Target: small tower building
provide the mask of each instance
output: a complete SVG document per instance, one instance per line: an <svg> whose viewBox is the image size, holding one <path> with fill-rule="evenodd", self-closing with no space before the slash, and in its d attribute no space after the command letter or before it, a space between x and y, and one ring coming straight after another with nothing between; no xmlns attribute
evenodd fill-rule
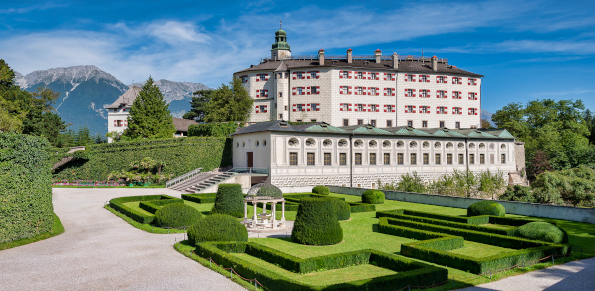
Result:
<svg viewBox="0 0 595 291"><path fill-rule="evenodd" d="M272 44L271 55L271 60L284 60L291 57L291 52L289 44L287 42L287 35L285 31L281 29L281 24L280 29L275 32L275 43Z"/></svg>

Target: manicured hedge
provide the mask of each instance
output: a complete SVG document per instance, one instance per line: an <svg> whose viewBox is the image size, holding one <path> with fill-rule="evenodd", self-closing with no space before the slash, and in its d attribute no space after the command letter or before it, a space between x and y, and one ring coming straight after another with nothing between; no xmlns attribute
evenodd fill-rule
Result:
<svg viewBox="0 0 595 291"><path fill-rule="evenodd" d="M351 213L367 212L371 212L376 211L376 207L374 204L360 203L352 202L348 202L348 203L351 207Z"/></svg>
<svg viewBox="0 0 595 291"><path fill-rule="evenodd" d="M521 226L531 222L541 221L542 220L534 219L521 218L511 217L506 217L490 216L489 221L489 223L494 224L506 225L513 226ZM555 223L551 223L554 224L555 226Z"/></svg>
<svg viewBox="0 0 595 291"><path fill-rule="evenodd" d="M215 200L215 203L211 212L211 213L215 213L226 214L234 216L240 218L244 216L244 204L243 202L244 198L240 184L219 184Z"/></svg>
<svg viewBox="0 0 595 291"><path fill-rule="evenodd" d="M235 133L237 128L241 125L236 123L229 121L231 122L225 123L209 123L193 125L189 125L188 130L188 137L198 137L203 136L208 137L206 136L213 137L227 137L231 134Z"/></svg>
<svg viewBox="0 0 595 291"><path fill-rule="evenodd" d="M9 133L0 133L0 244L20 239L33 237L52 230L53 225L52 185L51 169L49 159L50 147L47 138Z"/></svg>
<svg viewBox="0 0 595 291"><path fill-rule="evenodd" d="M227 241L225 242L233 241L246 242L248 239L248 235L246 227L240 223L237 219L232 216L225 214L210 214L199 220L187 230L188 239L194 244L196 245L203 242L218 241Z"/></svg>
<svg viewBox="0 0 595 291"><path fill-rule="evenodd" d="M351 208L351 206L346 202L342 200L336 199L332 199L337 215L338 220L346 220L350 218Z"/></svg>
<svg viewBox="0 0 595 291"><path fill-rule="evenodd" d="M175 199L177 198L166 195L147 195L145 196L130 196L111 199L109 202L110 207L119 212L125 215L138 222L146 224L150 224L154 220L155 216L151 214L152 215L146 215L126 206L123 203L138 201L151 201L165 199Z"/></svg>
<svg viewBox="0 0 595 291"><path fill-rule="evenodd" d="M561 228L555 225L545 222L532 222L519 227L516 230L516 234L517 236L533 240L537 240L549 242L554 243L568 243L568 236L566 232Z"/></svg>
<svg viewBox="0 0 595 291"><path fill-rule="evenodd" d="M474 216L490 215L491 216L505 217L505 207L500 204L494 201L484 200L486 201L482 201L476 202L468 206L467 211L467 216L471 217Z"/></svg>
<svg viewBox="0 0 595 291"><path fill-rule="evenodd" d="M493 227L477 225L456 222L452 222L444 220L410 215L398 214L391 211L380 211L376 213L376 218L384 217L388 217L400 219L405 220L409 220L426 223L464 229L479 231L496 234L505 235L514 235L515 231L515 228L507 229L495 228Z"/></svg>
<svg viewBox="0 0 595 291"><path fill-rule="evenodd" d="M478 225L485 224L489 223L490 217L488 216L464 217L438 214L427 212L407 210L408 209L396 209L398 210L387 211L381 212L384 213L405 214L406 215L424 217L437 219L455 222L471 224Z"/></svg>
<svg viewBox="0 0 595 291"><path fill-rule="evenodd" d="M199 211L192 207L188 205L183 204L183 203L171 203L164 206L160 209L155 212L155 218L156 224L162 227L171 227L173 228L188 227L195 224L198 220L202 218L203 216Z"/></svg>
<svg viewBox="0 0 595 291"><path fill-rule="evenodd" d="M131 162L141 160L146 157L160 160L167 164L162 170L162 174L171 174L175 177L198 168L203 168L203 171L209 171L216 168L232 165L232 140L220 137L189 137L185 138L179 138L122 142L107 144L100 144L87 146L87 150L74 152L78 155L83 155L88 158L73 161L62 167L53 175L53 179L84 180L105 180L112 171L129 169Z"/></svg>
<svg viewBox="0 0 595 291"><path fill-rule="evenodd" d="M175 203L184 203L184 200L176 198L172 199L153 200L149 201L141 201L139 204L139 208L151 213L154 214L165 205Z"/></svg>
<svg viewBox="0 0 595 291"><path fill-rule="evenodd" d="M298 209L299 204L294 202L286 201L285 204L285 211L297 211ZM281 211L282 209L282 205L281 203L277 203L276 206L276 211ZM266 206L268 210L271 210L272 206L272 204L268 202Z"/></svg>
<svg viewBox="0 0 595 291"><path fill-rule="evenodd" d="M248 278L257 278L260 283L270 290L296 291L301 290L346 290L350 291L379 290L392 290L408 286L428 286L447 281L448 272L445 268L437 267L392 254L388 254L372 250L365 250L343 254L337 254L321 257L306 259L301 261L310 260L311 264L325 263L331 268L339 265L343 262L361 262L363 258L368 257L369 262L375 262L377 266L398 272L397 274L353 281L332 285L307 285L284 276L268 269L257 266L236 256L227 253L222 249L229 249L240 252L242 247L235 243L230 246L223 246L228 243L202 243L197 246L196 252L202 257L209 257L224 267L231 267L242 276ZM295 264L290 263L294 257L281 253L269 255L273 261L281 262L280 267L287 266L291 269L296 269ZM253 252L259 252L268 248L252 243L248 243L245 249L246 253Z"/></svg>
<svg viewBox="0 0 595 291"><path fill-rule="evenodd" d="M201 194L182 194L181 196L183 200L185 200L201 204L211 203L215 203L216 193L203 193Z"/></svg>
<svg viewBox="0 0 595 291"><path fill-rule="evenodd" d="M312 192L313 193L323 195L328 195L330 194L330 190L326 186L320 185L313 187Z"/></svg>
<svg viewBox="0 0 595 291"><path fill-rule="evenodd" d="M302 244L313 245L330 245L340 243L343 239L343 231L338 221L337 213L333 199L321 198L303 198L300 201L291 237L294 242Z"/></svg>
<svg viewBox="0 0 595 291"><path fill-rule="evenodd" d="M384 204L385 196L383 192L379 190L373 190L372 189L365 191L362 195L362 203L377 204Z"/></svg>

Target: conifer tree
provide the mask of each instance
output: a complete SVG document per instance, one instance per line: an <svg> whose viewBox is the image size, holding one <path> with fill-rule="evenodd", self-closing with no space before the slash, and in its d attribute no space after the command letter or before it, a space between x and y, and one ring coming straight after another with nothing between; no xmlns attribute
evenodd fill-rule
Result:
<svg viewBox="0 0 595 291"><path fill-rule="evenodd" d="M169 110L169 106L164 99L163 95L154 83L153 79L150 76L138 96L133 103L128 120L128 128L123 134L131 138L172 138L175 131L175 127Z"/></svg>

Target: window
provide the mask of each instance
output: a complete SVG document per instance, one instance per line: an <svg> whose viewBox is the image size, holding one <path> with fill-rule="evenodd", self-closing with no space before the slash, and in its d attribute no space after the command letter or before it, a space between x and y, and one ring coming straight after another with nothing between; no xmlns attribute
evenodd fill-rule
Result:
<svg viewBox="0 0 595 291"><path fill-rule="evenodd" d="M406 75L405 78L406 81L414 81L414 75Z"/></svg>
<svg viewBox="0 0 595 291"><path fill-rule="evenodd" d="M371 73L371 78L372 80L376 80L377 78L377 73Z"/></svg>
<svg viewBox="0 0 595 291"><path fill-rule="evenodd" d="M311 87L311 94L318 94L318 91L316 86L312 86L314 87Z"/></svg>
<svg viewBox="0 0 595 291"><path fill-rule="evenodd" d="M398 153L397 156L397 164L399 165L403 165L404 163L404 154L402 153Z"/></svg>
<svg viewBox="0 0 595 291"><path fill-rule="evenodd" d="M406 89L406 97L414 97L413 90L414 89Z"/></svg>
<svg viewBox="0 0 595 291"><path fill-rule="evenodd" d="M469 78L468 86L469 85L477 85L477 83L476 79Z"/></svg>
<svg viewBox="0 0 595 291"><path fill-rule="evenodd" d="M377 95L377 88L373 87L369 88L371 89L371 91L370 95Z"/></svg>
<svg viewBox="0 0 595 291"><path fill-rule="evenodd" d="M458 163L462 165L463 163L464 165L464 156L463 154L459 154L458 157Z"/></svg>
<svg viewBox="0 0 595 291"><path fill-rule="evenodd" d="M468 99L470 100L474 100L478 99L476 97L476 93L468 93Z"/></svg>
<svg viewBox="0 0 595 291"><path fill-rule="evenodd" d="M347 86L343 86L342 94L349 94L349 87Z"/></svg>
<svg viewBox="0 0 595 291"><path fill-rule="evenodd" d="M475 164L475 159L473 158L475 158L474 154L470 154L469 157L469 163L471 164Z"/></svg>
<svg viewBox="0 0 595 291"><path fill-rule="evenodd" d="M452 154L447 154L447 163L448 165L452 165L453 163L452 158Z"/></svg>
<svg viewBox="0 0 595 291"><path fill-rule="evenodd" d="M312 103L311 105L310 103L311 111L318 111L319 109L318 104L314 103Z"/></svg>
<svg viewBox="0 0 595 291"><path fill-rule="evenodd" d="M387 96L393 96L394 92L393 94L393 88L386 88L387 92Z"/></svg>
<svg viewBox="0 0 595 291"><path fill-rule="evenodd" d="M359 79L363 79L363 72L357 72L357 78Z"/></svg>
<svg viewBox="0 0 595 291"><path fill-rule="evenodd" d="M429 97L428 94L428 90L421 90L420 95L420 97Z"/></svg>
<svg viewBox="0 0 595 291"><path fill-rule="evenodd" d="M408 107L407 105L407 109L406 112L409 113L413 113L414 111L413 110L413 106L409 105Z"/></svg>
<svg viewBox="0 0 595 291"><path fill-rule="evenodd" d="M386 105L387 111L385 112L393 112L394 110L394 106L392 105Z"/></svg>
<svg viewBox="0 0 595 291"><path fill-rule="evenodd" d="M417 163L417 157L416 153L411 153L410 158L410 164L412 165L416 165Z"/></svg>
<svg viewBox="0 0 595 291"><path fill-rule="evenodd" d="M297 152L290 152L290 165L297 165L297 161L298 157L297 159L298 155Z"/></svg>
<svg viewBox="0 0 595 291"><path fill-rule="evenodd" d="M389 73L387 73L387 79L385 80L393 81L394 79L393 78L393 74Z"/></svg>
<svg viewBox="0 0 595 291"><path fill-rule="evenodd" d="M490 154L490 164L494 164L494 154Z"/></svg>
<svg viewBox="0 0 595 291"><path fill-rule="evenodd" d="M331 164L331 153L324 153L324 165L326 166L330 166Z"/></svg>
<svg viewBox="0 0 595 291"><path fill-rule="evenodd" d="M362 154L360 153L355 153L355 165L362 165Z"/></svg>
<svg viewBox="0 0 595 291"><path fill-rule="evenodd" d="M297 104L297 111L304 111L303 108L302 104Z"/></svg>
<svg viewBox="0 0 595 291"><path fill-rule="evenodd" d="M282 92L279 93L279 98L282 98L283 96Z"/></svg>
<svg viewBox="0 0 595 291"><path fill-rule="evenodd" d="M343 126L349 126L349 120L347 119L343 119Z"/></svg>
<svg viewBox="0 0 595 291"><path fill-rule="evenodd" d="M297 94L300 95L304 95L303 87L297 87Z"/></svg>
<svg viewBox="0 0 595 291"><path fill-rule="evenodd" d="M296 73L297 79L302 79L303 77L303 73L302 72L298 72Z"/></svg>
<svg viewBox="0 0 595 291"><path fill-rule="evenodd" d="M439 123L439 127L442 128L446 127L445 126L445 121L440 121Z"/></svg>
<svg viewBox="0 0 595 291"><path fill-rule="evenodd" d="M316 71L311 71L313 72L310 72L312 80L313 79L317 78L317 72Z"/></svg>
<svg viewBox="0 0 595 291"><path fill-rule="evenodd" d="M375 127L376 127L376 120L370 120L370 124Z"/></svg>
<svg viewBox="0 0 595 291"><path fill-rule="evenodd" d="M476 115L476 109L474 108L469 108L469 115Z"/></svg>
<svg viewBox="0 0 595 291"><path fill-rule="evenodd" d="M429 155L428 153L424 153L423 156L423 164L425 165L429 165Z"/></svg>
<svg viewBox="0 0 595 291"><path fill-rule="evenodd" d="M344 103L343 105L342 103L343 111L348 111L349 109L349 105L348 103Z"/></svg>
<svg viewBox="0 0 595 291"><path fill-rule="evenodd" d="M357 92L355 93L358 95L363 95L363 88L361 87L356 87Z"/></svg>
<svg viewBox="0 0 595 291"><path fill-rule="evenodd" d="M461 109L458 107L453 107L453 114L460 114Z"/></svg>
<svg viewBox="0 0 595 291"><path fill-rule="evenodd" d="M427 128L428 126L428 121L422 121L422 128Z"/></svg>
<svg viewBox="0 0 595 291"><path fill-rule="evenodd" d="M429 113L429 107L427 106L420 106L420 113Z"/></svg>
<svg viewBox="0 0 595 291"><path fill-rule="evenodd" d="M441 163L441 154L437 153L436 155L435 153L435 163L436 165L440 165Z"/></svg>
<svg viewBox="0 0 595 291"><path fill-rule="evenodd" d="M266 113L267 112L266 107L268 106L264 105L260 105L259 108L259 112L264 113Z"/></svg>
<svg viewBox="0 0 595 291"><path fill-rule="evenodd" d="M116 127L122 127L123 125L123 121L121 120L116 120Z"/></svg>
<svg viewBox="0 0 595 291"><path fill-rule="evenodd" d="M392 127L392 120L387 120L386 123L387 128L388 127Z"/></svg>
<svg viewBox="0 0 595 291"><path fill-rule="evenodd" d="M453 79L453 84L460 84L460 78L456 77L451 78Z"/></svg>
<svg viewBox="0 0 595 291"><path fill-rule="evenodd" d="M413 121L412 120L408 120L407 123L407 124L409 127L413 127Z"/></svg>
<svg viewBox="0 0 595 291"><path fill-rule="evenodd" d="M506 154L501 154L501 164L506 164Z"/></svg>
<svg viewBox="0 0 595 291"><path fill-rule="evenodd" d="M345 71L341 72L343 73L343 78L348 78L349 72L350 71Z"/></svg>
<svg viewBox="0 0 595 291"><path fill-rule="evenodd" d="M438 91L438 98L446 98L446 92L442 90L440 91Z"/></svg>
<svg viewBox="0 0 595 291"><path fill-rule="evenodd" d="M266 97L266 93L265 95L266 91L264 90L260 90L259 93L259 97Z"/></svg>
<svg viewBox="0 0 595 291"><path fill-rule="evenodd" d="M316 122L318 120L314 119L309 120L312 122Z"/></svg>
<svg viewBox="0 0 595 291"><path fill-rule="evenodd" d="M461 97L460 92L454 91L453 92L453 99L461 99Z"/></svg>
<svg viewBox="0 0 595 291"><path fill-rule="evenodd" d="M427 75L420 75L420 82L427 82Z"/></svg>
<svg viewBox="0 0 595 291"><path fill-rule="evenodd" d="M446 81L446 77L444 76L437 76L437 82L440 83L445 83Z"/></svg>
<svg viewBox="0 0 595 291"><path fill-rule="evenodd" d="M370 106L371 112L376 112L380 111L378 109L378 105L376 104L371 104Z"/></svg>
<svg viewBox="0 0 595 291"><path fill-rule="evenodd" d="M346 153L340 153L340 165L344 165L348 164L346 162Z"/></svg>
<svg viewBox="0 0 595 291"><path fill-rule="evenodd" d="M437 107L437 113L440 114L445 114L447 113L446 108L447 107L442 106L441 107Z"/></svg>
<svg viewBox="0 0 595 291"><path fill-rule="evenodd" d="M357 111L361 111L360 112L364 111L364 104L357 104Z"/></svg>
<svg viewBox="0 0 595 291"><path fill-rule="evenodd" d="M363 125L363 119L358 119L357 122L358 125Z"/></svg>
<svg viewBox="0 0 595 291"><path fill-rule="evenodd" d="M315 153L313 153L309 152L311 153L307 153L307 165L315 165Z"/></svg>
<svg viewBox="0 0 595 291"><path fill-rule="evenodd" d="M376 153L370 153L370 165L376 165Z"/></svg>
<svg viewBox="0 0 595 291"><path fill-rule="evenodd" d="M456 129L460 129L460 122L455 122L455 127Z"/></svg>
<svg viewBox="0 0 595 291"><path fill-rule="evenodd" d="M279 119L282 120L283 120L283 114L279 114Z"/></svg>
<svg viewBox="0 0 595 291"><path fill-rule="evenodd" d="M384 165L390 165L390 153L384 153L383 158Z"/></svg>

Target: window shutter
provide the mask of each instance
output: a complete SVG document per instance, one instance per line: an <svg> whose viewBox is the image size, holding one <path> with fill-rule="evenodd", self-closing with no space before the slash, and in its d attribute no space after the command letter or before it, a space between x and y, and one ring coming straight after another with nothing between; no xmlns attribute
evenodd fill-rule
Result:
<svg viewBox="0 0 595 291"><path fill-rule="evenodd" d="M348 89L348 94L352 94L352 86L349 86Z"/></svg>
<svg viewBox="0 0 595 291"><path fill-rule="evenodd" d="M371 95L371 91L372 87L368 87L367 89L368 93L368 95Z"/></svg>
<svg viewBox="0 0 595 291"><path fill-rule="evenodd" d="M128 120L126 118L124 121L124 126L127 127L128 123L127 125Z"/></svg>
<svg viewBox="0 0 595 291"><path fill-rule="evenodd" d="M264 113L267 113L268 112L267 108L269 107L265 105L264 108Z"/></svg>
<svg viewBox="0 0 595 291"><path fill-rule="evenodd" d="M344 94L343 87L344 86L340 86L340 94Z"/></svg>
<svg viewBox="0 0 595 291"><path fill-rule="evenodd" d="M295 104L293 104L292 107L293 112L295 112L297 109L297 105Z"/></svg>
<svg viewBox="0 0 595 291"><path fill-rule="evenodd" d="M405 107L405 113L409 113L408 108L410 107L406 106Z"/></svg>
<svg viewBox="0 0 595 291"><path fill-rule="evenodd" d="M306 90L308 96L309 95L311 94L311 87L307 87L307 92Z"/></svg>
<svg viewBox="0 0 595 291"><path fill-rule="evenodd" d="M468 115L471 115L471 108L468 108Z"/></svg>
<svg viewBox="0 0 595 291"><path fill-rule="evenodd" d="M472 85L470 84L471 82L471 78L468 78L468 85Z"/></svg>
<svg viewBox="0 0 595 291"><path fill-rule="evenodd" d="M297 79L297 73L295 72L293 72L293 78L294 80Z"/></svg>
<svg viewBox="0 0 595 291"><path fill-rule="evenodd" d="M436 83L440 83L440 78L439 77L441 76L436 76Z"/></svg>
<svg viewBox="0 0 595 291"><path fill-rule="evenodd" d="M431 111L431 106L427 106L427 110L426 112L428 115Z"/></svg>
<svg viewBox="0 0 595 291"><path fill-rule="evenodd" d="M452 110L452 114L455 114L455 107L453 107Z"/></svg>
<svg viewBox="0 0 595 291"><path fill-rule="evenodd" d="M391 75L392 80L395 80L395 75L393 72Z"/></svg>
<svg viewBox="0 0 595 291"><path fill-rule="evenodd" d="M256 114L257 113L260 113L260 106L257 105L255 109Z"/></svg>
<svg viewBox="0 0 595 291"><path fill-rule="evenodd" d="M380 73L376 73L376 80L379 80L380 76Z"/></svg>
<svg viewBox="0 0 595 291"><path fill-rule="evenodd" d="M424 75L419 75L419 79L418 82L422 82L422 76Z"/></svg>
<svg viewBox="0 0 595 291"><path fill-rule="evenodd" d="M384 96L387 96L387 88L384 88Z"/></svg>
<svg viewBox="0 0 595 291"><path fill-rule="evenodd" d="M379 104L376 104L376 112L379 112Z"/></svg>
<svg viewBox="0 0 595 291"><path fill-rule="evenodd" d="M366 87L362 87L362 94L365 95L366 95L367 88Z"/></svg>
<svg viewBox="0 0 595 291"><path fill-rule="evenodd" d="M413 112L411 113L416 113L416 106L413 106Z"/></svg>
<svg viewBox="0 0 595 291"><path fill-rule="evenodd" d="M392 105L392 112L396 112L396 105Z"/></svg>
<svg viewBox="0 0 595 291"><path fill-rule="evenodd" d="M444 114L447 114L448 107L446 105L444 108Z"/></svg>
<svg viewBox="0 0 595 291"><path fill-rule="evenodd" d="M256 76L256 81L260 81L260 76L258 73Z"/></svg>
<svg viewBox="0 0 595 291"><path fill-rule="evenodd" d="M316 105L316 111L320 111L320 105L318 102Z"/></svg>
<svg viewBox="0 0 595 291"><path fill-rule="evenodd" d="M269 75L267 75L269 74L265 75L265 81L268 81L269 79Z"/></svg>
<svg viewBox="0 0 595 291"><path fill-rule="evenodd" d="M440 107L437 107L437 112L435 113L440 114Z"/></svg>
<svg viewBox="0 0 595 291"><path fill-rule="evenodd" d="M392 96L396 96L396 88L392 88Z"/></svg>
<svg viewBox="0 0 595 291"><path fill-rule="evenodd" d="M405 74L405 81L408 81L408 74Z"/></svg>
<svg viewBox="0 0 595 291"><path fill-rule="evenodd" d="M316 71L316 79L319 79L320 75L319 71Z"/></svg>
<svg viewBox="0 0 595 291"><path fill-rule="evenodd" d="M459 107L459 115L462 115L462 109L463 108Z"/></svg>
<svg viewBox="0 0 595 291"><path fill-rule="evenodd" d="M340 111L343 111L343 107L344 103L340 103Z"/></svg>
<svg viewBox="0 0 595 291"><path fill-rule="evenodd" d="M268 97L268 89L266 89L265 92L265 97Z"/></svg>
<svg viewBox="0 0 595 291"><path fill-rule="evenodd" d="M317 90L316 94L320 94L320 88L318 85L317 88L316 86Z"/></svg>
<svg viewBox="0 0 595 291"><path fill-rule="evenodd" d="M310 74L311 76L311 72L307 72L307 74L306 78L309 79L311 78Z"/></svg>
<svg viewBox="0 0 595 291"><path fill-rule="evenodd" d="M475 115L478 115L478 110L479 109L475 108Z"/></svg>
<svg viewBox="0 0 595 291"><path fill-rule="evenodd" d="M385 103L384 107L384 111L386 114L387 110L387 106Z"/></svg>
<svg viewBox="0 0 595 291"><path fill-rule="evenodd" d="M413 89L413 93L414 91L413 96L414 97L416 97L416 92L415 94L416 90L417 89Z"/></svg>
<svg viewBox="0 0 595 291"><path fill-rule="evenodd" d="M259 97L260 97L260 90L256 90L256 96Z"/></svg>
<svg viewBox="0 0 595 291"><path fill-rule="evenodd" d="M348 111L352 111L352 107L351 109L352 104L348 104Z"/></svg>
<svg viewBox="0 0 595 291"><path fill-rule="evenodd" d="M306 72L302 72L302 79L306 79Z"/></svg>
<svg viewBox="0 0 595 291"><path fill-rule="evenodd" d="M306 110L307 112L311 111L311 104L307 104L308 106L307 105Z"/></svg>
<svg viewBox="0 0 595 291"><path fill-rule="evenodd" d="M343 71L339 71L340 73L340 77L338 78L343 78Z"/></svg>
<svg viewBox="0 0 595 291"><path fill-rule="evenodd" d="M384 73L384 79L386 82L387 78L387 73Z"/></svg>
<svg viewBox="0 0 595 291"><path fill-rule="evenodd" d="M353 71L348 71L348 78L351 79L352 77Z"/></svg>
<svg viewBox="0 0 595 291"><path fill-rule="evenodd" d="M293 87L292 90L292 95L296 95L296 87Z"/></svg>
<svg viewBox="0 0 595 291"><path fill-rule="evenodd" d="M415 79L416 75L412 75L412 81L415 82L416 80Z"/></svg>
<svg viewBox="0 0 595 291"><path fill-rule="evenodd" d="M379 87L377 87L376 90L376 96L379 96L380 92L379 94Z"/></svg>

